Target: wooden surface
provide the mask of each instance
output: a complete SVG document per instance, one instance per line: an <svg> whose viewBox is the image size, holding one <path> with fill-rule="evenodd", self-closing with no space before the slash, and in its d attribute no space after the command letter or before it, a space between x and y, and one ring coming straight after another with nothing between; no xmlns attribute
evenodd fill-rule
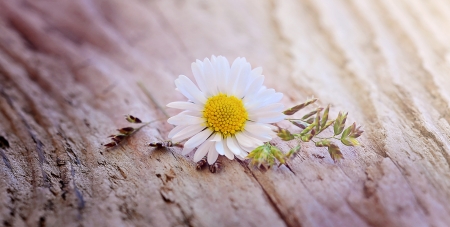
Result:
<svg viewBox="0 0 450 227"><path fill-rule="evenodd" d="M0 225L7 226L450 226L450 125L449 101L450 97L450 2L442 0L384 0L361 1L357 0L205 1L43 0L39 1L3 0L0 4L0 134L7 142L0 150ZM191 77L190 62L213 55L225 55L230 61L239 56L246 57L253 67L263 66L266 85L284 93L283 103L287 106L302 102L310 95L319 98L322 105L333 104L333 117L340 110L349 111L350 119L364 125L365 133L361 138L362 146L355 148L341 147L345 158L335 165L325 149L305 144L299 154L285 166L263 172L236 161L222 160L224 168L218 175L196 170L192 158L179 155L176 150L153 150L145 144L165 137L172 127L163 121L155 123L139 132L124 145L109 151L102 146L117 127L127 126L122 114L133 114L147 121L166 117L139 88L136 82L142 82L161 105L183 98L174 89L174 80L180 73ZM293 144L279 143L285 151Z"/></svg>

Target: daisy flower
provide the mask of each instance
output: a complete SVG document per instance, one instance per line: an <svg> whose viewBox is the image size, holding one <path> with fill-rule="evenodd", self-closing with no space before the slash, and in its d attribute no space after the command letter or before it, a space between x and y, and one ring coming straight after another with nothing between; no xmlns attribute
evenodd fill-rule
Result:
<svg viewBox="0 0 450 227"><path fill-rule="evenodd" d="M191 65L197 86L188 77L181 75L175 80L176 88L189 100L168 103L168 107L185 110L178 114L168 119L169 123L177 126L167 136L175 143L181 142L187 139L181 154L186 155L196 148L194 156L194 162L199 162L205 155L209 164L215 163L219 155L224 155L231 160L236 156L240 159L245 159L249 152L276 136L270 123L276 123L286 118L282 111L284 107L279 101L283 98L283 93L278 93L273 89L268 89L263 85L264 79L261 67L252 70L250 65L245 58L238 58L230 65L226 58L212 56L211 60L207 58L202 61L198 60Z"/></svg>

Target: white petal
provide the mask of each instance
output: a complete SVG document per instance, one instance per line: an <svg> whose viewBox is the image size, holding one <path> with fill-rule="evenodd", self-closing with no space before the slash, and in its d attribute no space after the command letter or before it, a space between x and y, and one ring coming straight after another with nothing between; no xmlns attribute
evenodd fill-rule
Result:
<svg viewBox="0 0 450 227"><path fill-rule="evenodd" d="M223 140L219 140L221 141L215 141L215 149L220 155L224 155L225 151L224 153L224 145Z"/></svg>
<svg viewBox="0 0 450 227"><path fill-rule="evenodd" d="M266 99L268 99L270 96L275 94L275 90L273 89L264 89L260 91L259 91L257 95L253 97L251 97L247 99L244 98L244 104L247 109L252 109L252 108L260 106L265 103Z"/></svg>
<svg viewBox="0 0 450 227"><path fill-rule="evenodd" d="M185 96L189 98L188 96L192 97L192 101L198 104L203 103L201 104L205 104L207 99L206 98L203 92L200 91L197 87L190 79L183 75L180 75L178 79L179 80L179 84L178 82L177 86L179 88L185 89L183 90L189 94L190 95L186 95L183 93Z"/></svg>
<svg viewBox="0 0 450 227"><path fill-rule="evenodd" d="M198 146L204 142L213 132L208 128L206 128L206 129L195 135L187 141L186 142L184 145L184 148L194 148Z"/></svg>
<svg viewBox="0 0 450 227"><path fill-rule="evenodd" d="M206 155L210 148L214 143L210 141L206 141L201 145L199 146L194 155L193 161L196 162L200 161Z"/></svg>
<svg viewBox="0 0 450 227"><path fill-rule="evenodd" d="M184 111L179 113L178 115L183 115L192 116L196 117L203 118L203 112L201 111L196 111L186 110Z"/></svg>
<svg viewBox="0 0 450 227"><path fill-rule="evenodd" d="M204 75L205 83L207 87L207 91L206 93L208 97L211 96L215 95L218 93L217 82L217 68L213 66L209 59L205 58L204 63L203 61L204 69Z"/></svg>
<svg viewBox="0 0 450 227"><path fill-rule="evenodd" d="M248 131L244 131L242 133L251 141L252 145L248 146L245 146L250 148L252 147L256 147L260 146L264 144L264 142L270 141L273 137L269 136L268 136L267 132L266 134L255 134ZM244 145L242 145L243 147L244 147Z"/></svg>
<svg viewBox="0 0 450 227"><path fill-rule="evenodd" d="M183 94L187 99L188 97L188 100L194 100L194 98L187 90L183 84L182 79L181 81L180 77L175 80L176 90Z"/></svg>
<svg viewBox="0 0 450 227"><path fill-rule="evenodd" d="M252 120L254 120L259 123L276 123L284 120L286 116L282 114L278 114L276 115L272 115L264 117L260 117L252 118Z"/></svg>
<svg viewBox="0 0 450 227"><path fill-rule="evenodd" d="M243 100L244 100L244 104L246 102L248 102L248 100L252 100L253 97L257 95L257 93L261 87L264 81L264 77L265 76L261 75L254 80L249 87L246 92L246 95Z"/></svg>
<svg viewBox="0 0 450 227"><path fill-rule="evenodd" d="M250 113L248 114L252 114L252 112L258 112L256 113L263 112L270 112L268 111L275 112L279 112L281 113L284 109L284 105L281 103L274 103L261 107L254 107L250 109L248 109L246 110Z"/></svg>
<svg viewBox="0 0 450 227"><path fill-rule="evenodd" d="M214 55L212 55L211 58L211 63L214 65L217 60L216 56Z"/></svg>
<svg viewBox="0 0 450 227"><path fill-rule="evenodd" d="M246 94L248 94L248 90L255 80L260 76L261 76L262 70L262 69L263 68L259 67L257 68L256 68L252 70L251 70L248 81L247 82L244 92L244 96Z"/></svg>
<svg viewBox="0 0 450 227"><path fill-rule="evenodd" d="M215 163L217 159L219 154L218 153L215 149L214 146L211 146L209 149L207 159L208 163L211 165Z"/></svg>
<svg viewBox="0 0 450 227"><path fill-rule="evenodd" d="M245 63L242 69L241 70L240 75L234 88L234 94L237 96L235 97L243 98L247 86L250 81L250 79L251 67L249 63Z"/></svg>
<svg viewBox="0 0 450 227"><path fill-rule="evenodd" d="M242 154L238 155L244 158L246 158L247 157L249 152L248 152L241 147L242 152L240 153Z"/></svg>
<svg viewBox="0 0 450 227"><path fill-rule="evenodd" d="M268 104L278 102L283 98L283 94L281 93L275 93L275 94L266 99L265 102L266 103Z"/></svg>
<svg viewBox="0 0 450 227"><path fill-rule="evenodd" d="M242 132L238 132L240 133L236 133L235 136L240 146L246 146L248 147L255 146L255 142L254 142L252 137L249 137L246 133Z"/></svg>
<svg viewBox="0 0 450 227"><path fill-rule="evenodd" d="M191 64L191 69L193 73L195 79L198 85L198 86L202 92L206 93L207 89L207 85L205 83L203 72L203 67L197 63L195 62Z"/></svg>
<svg viewBox="0 0 450 227"><path fill-rule="evenodd" d="M196 62L200 69L203 70L204 65L203 62L197 59Z"/></svg>
<svg viewBox="0 0 450 227"><path fill-rule="evenodd" d="M268 142L268 141L272 140L273 137L270 137L266 135L261 135L253 133L249 131L245 131L245 132L248 136L254 138L256 142L257 140L259 143L258 147L259 146L260 146L264 144L264 142Z"/></svg>
<svg viewBox="0 0 450 227"><path fill-rule="evenodd" d="M272 131L277 131L278 129L278 127L274 125L268 124L265 125L269 127L270 127Z"/></svg>
<svg viewBox="0 0 450 227"><path fill-rule="evenodd" d="M223 57L219 57L217 60L217 85L219 89L219 92L224 93L226 93L227 89L227 85L229 78L230 69L230 65L227 59Z"/></svg>
<svg viewBox="0 0 450 227"><path fill-rule="evenodd" d="M250 76L254 79L262 74L263 69L261 68L263 67L256 67L258 68L254 68L251 72L251 75Z"/></svg>
<svg viewBox="0 0 450 227"><path fill-rule="evenodd" d="M185 147L183 147L183 149L181 153L183 154L181 155L186 155L190 153L195 147L191 148Z"/></svg>
<svg viewBox="0 0 450 227"><path fill-rule="evenodd" d="M222 137L220 133L215 133L212 138L211 141L222 141Z"/></svg>
<svg viewBox="0 0 450 227"><path fill-rule="evenodd" d="M238 79L240 72L242 64L242 59L238 57L238 58L235 59L232 64L231 67L227 84L225 93L234 95L233 90L234 87Z"/></svg>
<svg viewBox="0 0 450 227"><path fill-rule="evenodd" d="M260 113L253 113L248 115L249 122L250 121L251 121L259 123L276 123L285 119L286 117L283 113L279 112L264 112ZM269 120L266 119L275 119L274 121L268 122L264 122Z"/></svg>
<svg viewBox="0 0 450 227"><path fill-rule="evenodd" d="M255 123L251 122L247 122L245 126L244 133L248 134L246 135L253 138L254 138L263 142L270 141L275 135L275 134L271 129L270 127L264 124Z"/></svg>
<svg viewBox="0 0 450 227"><path fill-rule="evenodd" d="M176 143L184 140L195 135L203 130L205 127L201 125L190 125L190 126L183 129L172 137L172 142Z"/></svg>
<svg viewBox="0 0 450 227"><path fill-rule="evenodd" d="M239 155L241 152L241 151L235 137L231 136L226 139L227 145L227 146L235 155Z"/></svg>
<svg viewBox="0 0 450 227"><path fill-rule="evenodd" d="M178 101L176 102L172 102L168 104L167 103L167 107L179 109L183 109L195 111L202 111L204 106L196 104L189 102Z"/></svg>
<svg viewBox="0 0 450 227"><path fill-rule="evenodd" d="M247 154L252 151L257 147L259 146L249 147L241 146L241 150L242 148L244 152L245 150L246 155Z"/></svg>
<svg viewBox="0 0 450 227"><path fill-rule="evenodd" d="M252 122L248 121L245 125L245 130L253 132L257 132L264 133L268 131L272 131L270 127L265 124Z"/></svg>
<svg viewBox="0 0 450 227"><path fill-rule="evenodd" d="M184 129L188 127L191 127L191 125L180 125L178 126L177 126L170 131L168 135L168 138L171 139L172 139L173 136L178 133Z"/></svg>
<svg viewBox="0 0 450 227"><path fill-rule="evenodd" d="M254 121L259 123L260 122L254 119L263 118L280 117L280 116L282 117L286 116L281 112L268 111L266 112L255 112L249 113L248 117L249 117L250 120Z"/></svg>
<svg viewBox="0 0 450 227"><path fill-rule="evenodd" d="M223 146L225 155L228 159L232 160L234 159L234 155L233 153L228 147L224 141Z"/></svg>
<svg viewBox="0 0 450 227"><path fill-rule="evenodd" d="M167 120L167 121L169 124L178 125L188 125L199 124L203 124L205 121L205 119L200 117L191 116L182 114L178 114L178 115L172 117Z"/></svg>
<svg viewBox="0 0 450 227"><path fill-rule="evenodd" d="M241 152L239 155L236 155L237 158L241 160L245 160L248 155L248 152L243 149L245 148L241 147L240 146Z"/></svg>
<svg viewBox="0 0 450 227"><path fill-rule="evenodd" d="M277 93L272 89L264 89L264 91L260 91L260 93L256 96L252 98L250 98L243 102L245 102L246 109L247 108L259 108L278 102L283 98L283 94L281 93Z"/></svg>

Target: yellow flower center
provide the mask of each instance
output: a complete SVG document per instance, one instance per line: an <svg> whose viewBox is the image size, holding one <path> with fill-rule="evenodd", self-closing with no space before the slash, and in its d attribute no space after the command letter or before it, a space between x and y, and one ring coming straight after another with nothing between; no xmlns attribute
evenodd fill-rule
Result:
<svg viewBox="0 0 450 227"><path fill-rule="evenodd" d="M233 135L238 132L244 130L245 123L248 117L248 114L243 104L242 100L234 96L228 96L225 94L218 94L218 95L210 97L207 101L203 112L203 116L206 120L207 127L216 132L220 132L224 138Z"/></svg>

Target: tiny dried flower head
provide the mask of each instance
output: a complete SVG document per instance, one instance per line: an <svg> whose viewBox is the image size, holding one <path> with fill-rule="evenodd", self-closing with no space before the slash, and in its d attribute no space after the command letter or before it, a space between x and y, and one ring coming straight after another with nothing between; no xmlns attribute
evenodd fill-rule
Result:
<svg viewBox="0 0 450 227"><path fill-rule="evenodd" d="M202 61L198 60L192 64L192 69L197 85L184 75L180 75L175 81L176 87L188 100L169 103L168 107L180 109L184 111L168 119L169 123L177 126L167 136L176 143L186 140L182 152L184 156L197 147L194 157L194 162L199 162L205 155L209 164L215 163L219 155L223 155L232 160L235 156L243 160L249 152L269 141L276 135L271 124L282 120L286 117L282 112L284 105L278 102L283 98L283 93L278 93L273 89L269 89L263 86L264 78L261 67L252 70L250 65L245 58L238 58L230 65L226 58L212 56L211 60L207 58Z"/></svg>

